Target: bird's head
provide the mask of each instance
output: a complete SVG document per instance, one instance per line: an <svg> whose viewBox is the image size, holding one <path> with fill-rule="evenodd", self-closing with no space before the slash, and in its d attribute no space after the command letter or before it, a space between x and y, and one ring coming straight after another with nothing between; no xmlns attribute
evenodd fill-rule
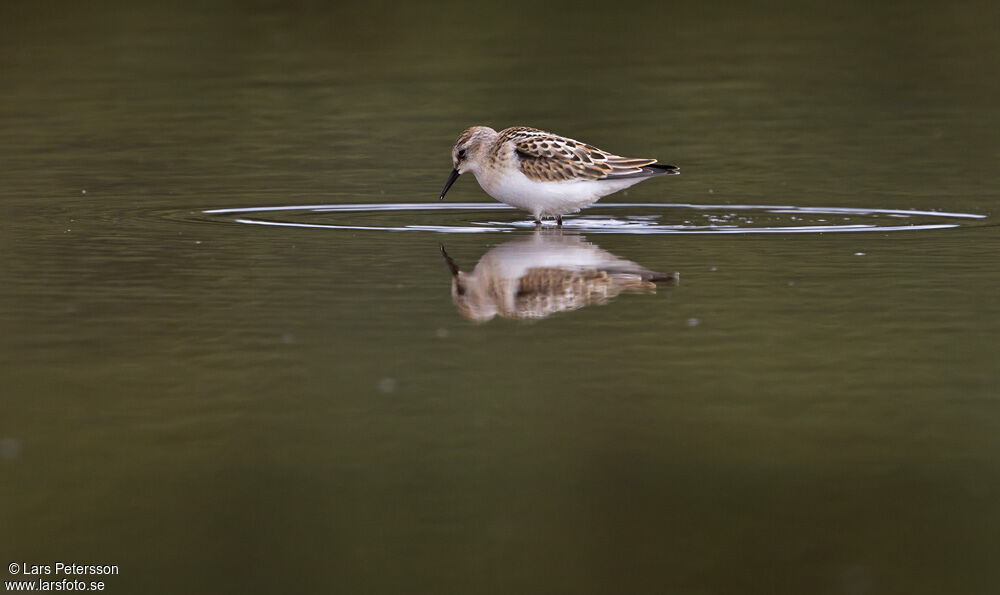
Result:
<svg viewBox="0 0 1000 595"><path fill-rule="evenodd" d="M444 199L445 195L458 176L469 171L475 172L486 157L490 146L496 138L497 134L494 129L484 126L473 126L462 132L454 144L452 151L453 169L439 198Z"/></svg>

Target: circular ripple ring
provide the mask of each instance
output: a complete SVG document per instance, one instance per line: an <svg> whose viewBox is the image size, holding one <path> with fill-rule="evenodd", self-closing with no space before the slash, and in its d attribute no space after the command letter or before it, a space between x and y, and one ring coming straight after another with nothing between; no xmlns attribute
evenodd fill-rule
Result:
<svg viewBox="0 0 1000 595"><path fill-rule="evenodd" d="M937 211L865 208L823 207L801 207L790 205L707 205L680 203L602 203L594 206L577 216L566 219L564 226L567 230L603 234L735 234L881 232L943 229L961 226L971 220L984 220L986 215ZM201 212L213 218L224 218L239 224L344 230L401 231L417 231L445 233L502 233L535 228L530 220L495 221L465 221L455 225L404 223L396 225L368 225L339 222L338 214L428 211L434 212L455 211L481 212L514 211L511 207L498 203L362 203L356 204L339 204L212 209ZM671 210L670 216L637 214L642 212ZM599 214L609 210L625 212L617 218ZM334 223L315 220L336 215ZM840 223L831 223L831 218L840 218ZM662 223L659 219L666 219L677 223Z"/></svg>

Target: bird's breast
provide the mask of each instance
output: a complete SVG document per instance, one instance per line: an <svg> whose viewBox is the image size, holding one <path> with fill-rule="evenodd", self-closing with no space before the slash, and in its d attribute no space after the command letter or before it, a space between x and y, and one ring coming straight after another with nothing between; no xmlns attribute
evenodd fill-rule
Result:
<svg viewBox="0 0 1000 595"><path fill-rule="evenodd" d="M508 171L500 175L487 172L476 176L477 180L484 191L498 201L538 215L549 216L574 212L598 199L602 195L600 185L586 181L576 181L554 182L532 180L519 171Z"/></svg>

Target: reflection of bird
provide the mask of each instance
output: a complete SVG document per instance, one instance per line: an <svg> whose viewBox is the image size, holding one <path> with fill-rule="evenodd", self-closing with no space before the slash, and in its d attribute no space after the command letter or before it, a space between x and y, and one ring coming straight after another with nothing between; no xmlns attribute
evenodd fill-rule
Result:
<svg viewBox="0 0 1000 595"><path fill-rule="evenodd" d="M486 321L497 315L507 318L526 319L544 318L557 312L604 304L623 292L653 293L657 282L677 282L679 273L664 274L649 270L631 261L619 258L580 237L537 232L531 236L505 243L488 251L470 273L462 272L441 245L441 251L452 274L452 297L461 314L471 320Z"/></svg>
<svg viewBox="0 0 1000 595"><path fill-rule="evenodd" d="M486 126L474 126L462 132L452 150L454 168L441 194L441 200L460 174L471 171L483 189L496 200L531 213L538 224L542 217L555 217L558 224L562 225L562 215L577 212L604 196L629 187L650 177L679 173L677 166L656 164L656 159L621 157L575 140L527 127L512 127L498 132Z"/></svg>

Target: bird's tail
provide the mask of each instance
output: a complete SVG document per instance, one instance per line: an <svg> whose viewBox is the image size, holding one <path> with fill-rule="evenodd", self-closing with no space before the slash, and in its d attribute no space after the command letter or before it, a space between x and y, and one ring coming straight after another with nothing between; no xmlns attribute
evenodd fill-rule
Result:
<svg viewBox="0 0 1000 595"><path fill-rule="evenodd" d="M679 169L677 166L664 164L653 164L642 167L642 170L650 175L675 175L679 174Z"/></svg>

